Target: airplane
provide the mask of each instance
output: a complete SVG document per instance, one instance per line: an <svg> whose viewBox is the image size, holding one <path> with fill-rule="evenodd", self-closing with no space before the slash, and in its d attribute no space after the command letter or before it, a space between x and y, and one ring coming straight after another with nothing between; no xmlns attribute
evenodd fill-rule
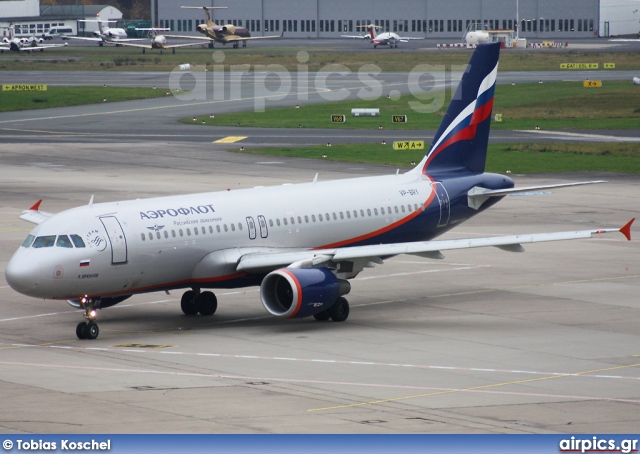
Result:
<svg viewBox="0 0 640 454"><path fill-rule="evenodd" d="M122 28L112 28L108 27L108 23L114 23L117 21L111 20L105 20L98 19L94 20L78 20L78 22L98 22L98 31L93 32L94 37L68 36L63 36L64 40L74 39L78 40L93 41L98 43L98 45L102 47L104 43L120 45L119 44L136 41L143 41L145 38L128 38L126 31Z"/></svg>
<svg viewBox="0 0 640 454"><path fill-rule="evenodd" d="M575 231L443 240L435 239L511 194L601 182L595 181L515 188L513 180L504 175L485 173L485 168L500 43L478 45L429 149L420 163L407 173L320 182L317 176L308 183L100 203L93 202L55 214L40 210L42 199L23 212L19 218L37 224L8 262L5 273L7 283L18 292L31 297L66 301L72 306L83 310L85 319L75 327L78 339L98 338L97 311L119 303L136 294L184 289L180 304L184 315L212 316L217 310L217 298L211 289L259 286L261 302L270 315L291 319L312 316L318 321L344 322L349 316L349 304L345 297L350 291L350 280L366 269L402 253L442 260L442 251L492 246L511 252L523 252L522 244L587 238L620 230L630 241L633 219L621 228L603 228Z"/></svg>
<svg viewBox="0 0 640 454"><path fill-rule="evenodd" d="M388 45L392 48L398 48L398 42L407 42L410 40L422 40L422 37L401 37L395 33L391 32L384 32L374 36L374 30L382 27L371 24L364 26L358 26L355 28L365 28L369 30L369 35L340 35L345 38L364 39L370 38L370 42L374 44L374 49L379 45Z"/></svg>
<svg viewBox="0 0 640 454"><path fill-rule="evenodd" d="M247 41L262 39L270 39L281 38L282 35L251 37L250 33L246 27L237 26L230 24L218 25L212 20L209 11L211 9L226 9L226 7L207 7L181 6L181 8L188 9L204 9L207 23L197 25L197 31L205 36L204 37L181 35L165 35L168 37L177 38L207 40L210 44L209 47L213 47L214 42L218 42L224 44L232 43L234 48L238 48L241 42L243 47L247 47Z"/></svg>
<svg viewBox="0 0 640 454"><path fill-rule="evenodd" d="M167 41L164 35L157 33L159 31L165 31L170 29L148 28L135 28L139 31L150 31L151 44L143 44L124 42L119 43L120 46L141 48L144 55L147 49L160 49L160 51L167 49L172 49L172 53L175 53L175 48L185 47L200 46L201 42L183 44L167 45Z"/></svg>
<svg viewBox="0 0 640 454"><path fill-rule="evenodd" d="M4 37L0 46L0 53L4 53L5 50L16 52L26 52L30 53L37 50L42 52L46 49L66 46L68 43L60 44L41 44L44 40L35 37L21 38L15 37L12 24L9 28L9 38Z"/></svg>

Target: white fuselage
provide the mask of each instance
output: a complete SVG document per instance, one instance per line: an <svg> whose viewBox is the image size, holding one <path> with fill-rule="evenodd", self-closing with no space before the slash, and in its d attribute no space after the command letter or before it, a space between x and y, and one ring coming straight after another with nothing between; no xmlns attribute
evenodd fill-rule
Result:
<svg viewBox="0 0 640 454"><path fill-rule="evenodd" d="M86 296L114 296L198 285L205 287L225 287L225 281L239 277L235 270L238 258L248 251L262 252L274 248L307 249L345 246L362 242L394 229L415 218L434 197L430 178L418 173L227 191L87 205L59 213L38 225L30 234L34 237L73 235L82 237L85 247L21 247L7 265L7 275L12 276L12 286L25 294L42 298L70 299Z"/></svg>

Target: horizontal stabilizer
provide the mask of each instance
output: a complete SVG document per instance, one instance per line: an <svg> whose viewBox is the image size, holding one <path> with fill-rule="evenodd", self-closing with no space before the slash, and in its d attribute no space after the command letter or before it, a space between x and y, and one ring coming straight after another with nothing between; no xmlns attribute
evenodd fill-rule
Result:
<svg viewBox="0 0 640 454"><path fill-rule="evenodd" d="M467 194L468 196L468 206L473 209L478 210L483 204L487 200L491 197L502 197L513 194L524 193L543 190L576 186L594 184L606 183L608 181L602 180L597 180L593 181L572 183L568 183L551 185L533 186L517 188L490 190L485 188L477 187L472 188Z"/></svg>

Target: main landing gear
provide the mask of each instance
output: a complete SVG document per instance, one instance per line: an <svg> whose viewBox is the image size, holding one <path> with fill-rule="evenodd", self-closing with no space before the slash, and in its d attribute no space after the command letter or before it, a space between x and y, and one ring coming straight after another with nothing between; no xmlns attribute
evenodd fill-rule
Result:
<svg viewBox="0 0 640 454"><path fill-rule="evenodd" d="M327 321L330 319L336 322L341 322L345 321L348 317L349 313L349 304L347 300L343 297L339 297L334 305L328 309L319 313L314 315L314 318L319 321Z"/></svg>
<svg viewBox="0 0 640 454"><path fill-rule="evenodd" d="M195 315L199 313L204 316L210 316L214 314L217 308L217 299L214 293L208 291L202 292L198 289L185 291L181 299L181 309L185 315Z"/></svg>
<svg viewBox="0 0 640 454"><path fill-rule="evenodd" d="M96 309L95 311L96 301L92 298L85 298L80 299L81 304L84 309L84 316L88 321L79 323L76 328L76 334L79 339L87 339L92 340L97 338L99 334L99 326L95 323Z"/></svg>

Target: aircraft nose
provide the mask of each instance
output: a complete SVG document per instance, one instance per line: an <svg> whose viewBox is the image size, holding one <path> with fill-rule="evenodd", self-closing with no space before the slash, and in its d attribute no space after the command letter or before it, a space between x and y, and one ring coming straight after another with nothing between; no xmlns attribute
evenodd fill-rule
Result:
<svg viewBox="0 0 640 454"><path fill-rule="evenodd" d="M5 273L6 280L10 287L20 293L28 295L37 287L42 277L41 269L38 263L31 258L22 255L18 253L12 257L7 266Z"/></svg>

